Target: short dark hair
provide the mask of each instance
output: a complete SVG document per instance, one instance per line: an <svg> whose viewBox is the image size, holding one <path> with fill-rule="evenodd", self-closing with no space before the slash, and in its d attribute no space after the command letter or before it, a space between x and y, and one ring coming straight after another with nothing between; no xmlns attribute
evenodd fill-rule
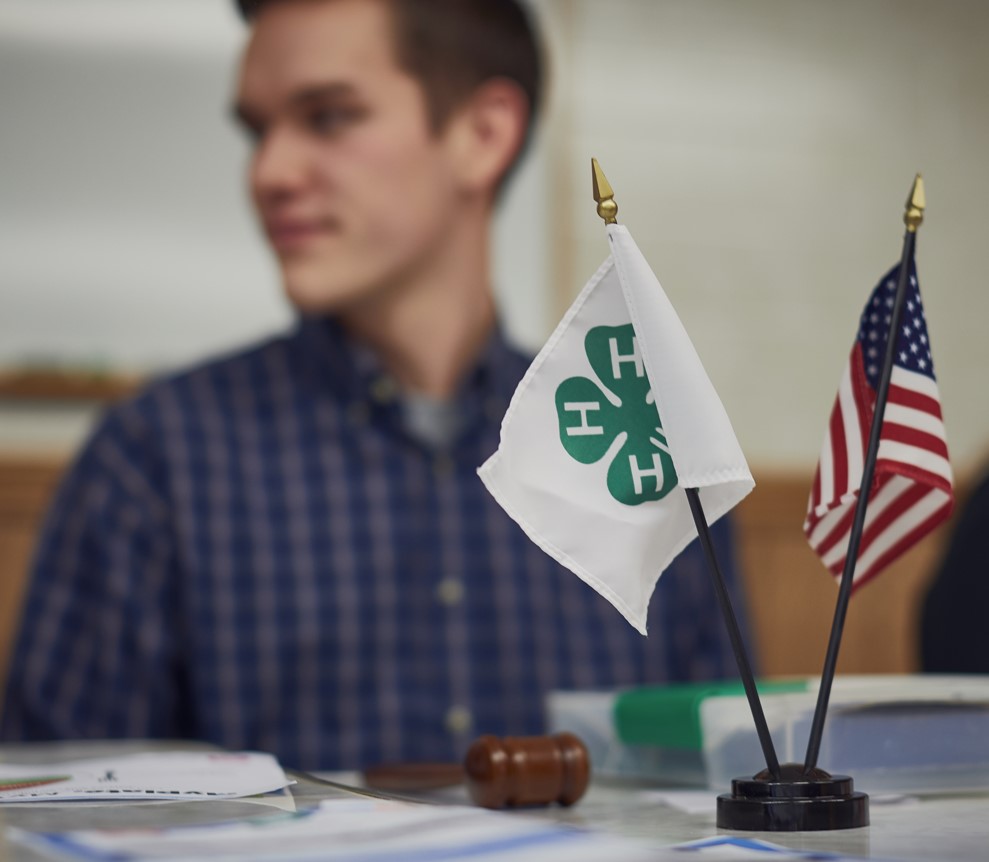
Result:
<svg viewBox="0 0 989 862"><path fill-rule="evenodd" d="M529 143L541 103L544 73L540 40L532 21L519 0L383 0L391 11L396 33L396 56L401 67L420 82L425 93L430 120L434 129L441 129L452 113L485 81L501 77L515 82L526 96L529 106L529 119L523 144L516 158L516 163ZM261 8L280 0L236 0L243 17L249 21Z"/></svg>

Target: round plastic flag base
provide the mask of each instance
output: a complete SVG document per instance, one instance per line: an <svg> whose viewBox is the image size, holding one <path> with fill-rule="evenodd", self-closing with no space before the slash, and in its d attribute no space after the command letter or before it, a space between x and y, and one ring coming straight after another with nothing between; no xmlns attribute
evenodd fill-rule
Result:
<svg viewBox="0 0 989 862"><path fill-rule="evenodd" d="M730 830L761 831L815 831L860 828L869 825L869 804L867 794L853 790L853 779L843 775L831 775L820 768L805 772L802 764L782 764L780 780L774 780L766 770L751 778L737 778L732 781L732 793L719 795L717 802L717 827Z"/></svg>

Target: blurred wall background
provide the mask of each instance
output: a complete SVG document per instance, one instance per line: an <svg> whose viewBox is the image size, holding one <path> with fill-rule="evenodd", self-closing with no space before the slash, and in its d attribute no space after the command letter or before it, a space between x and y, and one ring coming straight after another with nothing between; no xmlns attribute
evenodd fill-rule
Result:
<svg viewBox="0 0 989 862"><path fill-rule="evenodd" d="M955 469L969 473L989 451L989 414L983 377L989 368L989 300L982 257L989 229L989 4L974 0L611 0L534 0L555 55L551 110L535 150L499 218L497 280L514 338L534 350L607 250L590 195L589 158L597 155L614 185L621 212L687 325L754 466L810 473L864 298L900 253L902 205L916 170L926 176L929 210L919 238L918 261ZM226 115L244 28L227 0L0 0L0 369L36 364L146 372L179 366L282 328L290 321L271 262L251 218L242 185L247 149ZM72 447L93 414L84 406L5 404L0 413L0 446Z"/></svg>

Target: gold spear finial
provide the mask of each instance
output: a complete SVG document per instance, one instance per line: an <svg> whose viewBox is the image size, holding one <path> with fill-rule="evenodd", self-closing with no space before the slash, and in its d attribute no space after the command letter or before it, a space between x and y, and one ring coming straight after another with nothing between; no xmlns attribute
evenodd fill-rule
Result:
<svg viewBox="0 0 989 862"><path fill-rule="evenodd" d="M592 157L592 177L593 197L597 204L597 214L604 220L605 224L617 224L618 206L614 199L614 192L608 181L597 160Z"/></svg>
<svg viewBox="0 0 989 862"><path fill-rule="evenodd" d="M919 172L915 178L906 206L904 221L908 232L915 233L923 221L923 215L926 204L923 180Z"/></svg>

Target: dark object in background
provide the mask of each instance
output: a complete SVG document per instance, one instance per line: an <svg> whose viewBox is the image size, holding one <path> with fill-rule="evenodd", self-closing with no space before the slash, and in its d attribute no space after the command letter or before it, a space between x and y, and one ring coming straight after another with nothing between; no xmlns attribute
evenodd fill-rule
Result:
<svg viewBox="0 0 989 862"><path fill-rule="evenodd" d="M989 474L971 494L957 520L944 558L923 605L921 619L921 669L926 672L947 673L989 673Z"/></svg>

